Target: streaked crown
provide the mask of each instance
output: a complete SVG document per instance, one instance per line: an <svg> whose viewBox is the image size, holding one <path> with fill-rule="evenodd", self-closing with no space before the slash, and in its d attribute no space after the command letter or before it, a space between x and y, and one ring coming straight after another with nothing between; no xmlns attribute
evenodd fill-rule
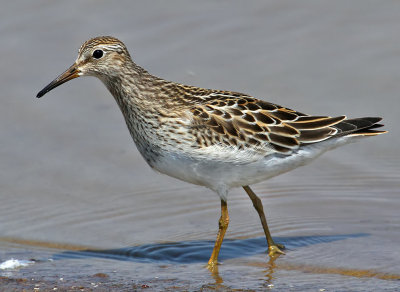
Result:
<svg viewBox="0 0 400 292"><path fill-rule="evenodd" d="M132 62L128 51L124 43L116 38L109 36L100 36L88 40L80 47L78 56L76 63L83 75L90 75L99 77L106 75L110 77L119 73L121 68L128 62Z"/></svg>

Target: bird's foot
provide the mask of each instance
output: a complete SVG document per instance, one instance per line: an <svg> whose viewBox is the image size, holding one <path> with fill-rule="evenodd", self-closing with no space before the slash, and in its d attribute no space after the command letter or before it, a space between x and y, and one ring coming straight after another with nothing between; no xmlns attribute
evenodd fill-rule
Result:
<svg viewBox="0 0 400 292"><path fill-rule="evenodd" d="M281 244L276 244L274 243L273 245L269 246L268 251L268 255L271 257L276 257L282 254L286 254L281 250L284 250L285 248L285 246Z"/></svg>
<svg viewBox="0 0 400 292"><path fill-rule="evenodd" d="M207 269L211 272L213 272L218 271L218 267L219 263L216 261L212 261L210 260L207 265Z"/></svg>

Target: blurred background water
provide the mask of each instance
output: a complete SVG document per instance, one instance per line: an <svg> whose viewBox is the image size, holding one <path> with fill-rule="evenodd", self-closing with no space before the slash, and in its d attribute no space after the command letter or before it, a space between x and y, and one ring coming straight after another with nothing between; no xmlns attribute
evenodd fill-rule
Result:
<svg viewBox="0 0 400 292"><path fill-rule="evenodd" d="M44 279L56 282L62 277L72 283L91 284L91 275L101 272L110 276L105 281L127 285L145 283L156 290L174 287L178 290L218 289L331 290L369 291L398 289L400 276L400 198L399 119L400 65L400 2L395 1L124 1L1 1L0 18L0 103L0 262L13 258L24 260L35 259L36 263L24 268L0 273L6 276ZM231 190L228 203L231 221L222 250L219 275L211 275L204 267L212 249L217 230L219 214L219 199L213 192L153 172L140 156L133 143L117 106L101 82L93 78L81 78L68 83L37 100L36 93L73 63L82 42L97 35L113 35L125 42L135 62L153 74L169 80L201 87L239 91L310 114L361 116L383 116L388 134L364 140L326 154L310 165L254 186L254 190L263 200L271 230L277 241L287 244L287 254L271 262L266 254L266 244L257 214L243 189Z"/></svg>

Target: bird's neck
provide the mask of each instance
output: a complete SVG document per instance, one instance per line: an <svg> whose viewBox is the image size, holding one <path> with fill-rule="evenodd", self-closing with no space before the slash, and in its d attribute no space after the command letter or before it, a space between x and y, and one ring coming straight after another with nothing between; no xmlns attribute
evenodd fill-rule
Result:
<svg viewBox="0 0 400 292"><path fill-rule="evenodd" d="M157 90L167 81L152 75L144 69L132 62L129 62L120 68L117 75L108 75L100 78L109 90L121 108L121 111L124 107L129 106L133 107L139 111L145 109L150 106L153 108L161 105L159 104L164 102L161 98L160 100Z"/></svg>
<svg viewBox="0 0 400 292"><path fill-rule="evenodd" d="M101 79L115 99L125 119L127 125L132 137L143 156L147 157L146 152L157 138L157 134L156 130L160 128L159 116L162 109L162 105L157 94L157 89L159 84L165 81L150 74L138 66L132 63L131 68L126 67L116 76L108 76Z"/></svg>

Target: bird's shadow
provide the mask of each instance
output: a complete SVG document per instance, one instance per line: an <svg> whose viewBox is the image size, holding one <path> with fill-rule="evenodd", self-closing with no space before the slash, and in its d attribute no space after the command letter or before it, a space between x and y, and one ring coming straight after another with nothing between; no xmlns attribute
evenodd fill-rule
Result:
<svg viewBox="0 0 400 292"><path fill-rule="evenodd" d="M66 251L59 253L53 255L53 260L57 260L83 258L102 258L125 261L131 261L149 263L206 263L212 251L214 245L214 241L199 240L201 241L190 241L150 244L114 249L94 250ZM266 253L267 249L267 243L264 237L241 239L225 239L222 245L219 259L224 260ZM351 238L364 237L370 235L366 233L357 233L355 234L327 235L283 237L276 237L274 241L284 244L288 251L317 244L327 243Z"/></svg>

